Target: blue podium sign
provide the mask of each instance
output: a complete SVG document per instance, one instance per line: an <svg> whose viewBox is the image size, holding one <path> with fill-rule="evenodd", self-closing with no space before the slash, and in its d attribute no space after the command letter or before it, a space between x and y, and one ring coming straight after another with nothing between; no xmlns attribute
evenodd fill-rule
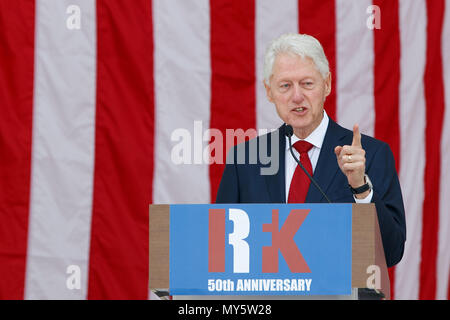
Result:
<svg viewBox="0 0 450 320"><path fill-rule="evenodd" d="M170 205L170 294L175 295L351 295L352 223L352 204L213 204L211 205Z"/></svg>

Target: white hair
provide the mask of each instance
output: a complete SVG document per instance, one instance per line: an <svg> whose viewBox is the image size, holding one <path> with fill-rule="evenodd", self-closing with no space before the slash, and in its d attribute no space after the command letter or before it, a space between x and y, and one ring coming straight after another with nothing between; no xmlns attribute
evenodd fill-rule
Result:
<svg viewBox="0 0 450 320"><path fill-rule="evenodd" d="M329 64L321 44L317 39L309 35L289 33L288 34L284 34L272 41L266 51L264 59L264 81L268 84L273 71L273 67L276 57L279 53L291 53L299 55L303 58L308 57L312 59L316 67L325 80L329 73Z"/></svg>

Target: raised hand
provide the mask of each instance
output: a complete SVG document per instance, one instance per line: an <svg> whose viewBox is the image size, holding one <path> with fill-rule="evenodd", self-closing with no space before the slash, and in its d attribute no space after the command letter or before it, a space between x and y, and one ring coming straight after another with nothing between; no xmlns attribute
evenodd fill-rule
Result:
<svg viewBox="0 0 450 320"><path fill-rule="evenodd" d="M346 176L350 185L354 188L360 187L365 184L364 173L365 175L365 151L362 147L361 142L361 136L358 124L355 124L353 128L353 138L352 145L336 146L334 151L337 157L338 165L341 170ZM364 197L366 195L365 193L360 195L360 197Z"/></svg>

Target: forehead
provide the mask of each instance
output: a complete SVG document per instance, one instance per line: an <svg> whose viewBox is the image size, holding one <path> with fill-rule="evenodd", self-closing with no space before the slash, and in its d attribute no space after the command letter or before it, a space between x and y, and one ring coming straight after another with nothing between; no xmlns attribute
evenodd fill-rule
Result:
<svg viewBox="0 0 450 320"><path fill-rule="evenodd" d="M298 77L321 77L321 75L312 59L308 57L302 57L296 54L290 53L281 53L276 56L273 66L272 73L272 77L275 79Z"/></svg>

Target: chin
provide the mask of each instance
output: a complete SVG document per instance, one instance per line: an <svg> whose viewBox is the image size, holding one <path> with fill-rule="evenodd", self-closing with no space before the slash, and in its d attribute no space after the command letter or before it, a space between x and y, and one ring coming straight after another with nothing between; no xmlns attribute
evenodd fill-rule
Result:
<svg viewBox="0 0 450 320"><path fill-rule="evenodd" d="M303 130L308 128L311 127L312 122L310 120L304 119L289 119L292 120L288 123L295 129Z"/></svg>

